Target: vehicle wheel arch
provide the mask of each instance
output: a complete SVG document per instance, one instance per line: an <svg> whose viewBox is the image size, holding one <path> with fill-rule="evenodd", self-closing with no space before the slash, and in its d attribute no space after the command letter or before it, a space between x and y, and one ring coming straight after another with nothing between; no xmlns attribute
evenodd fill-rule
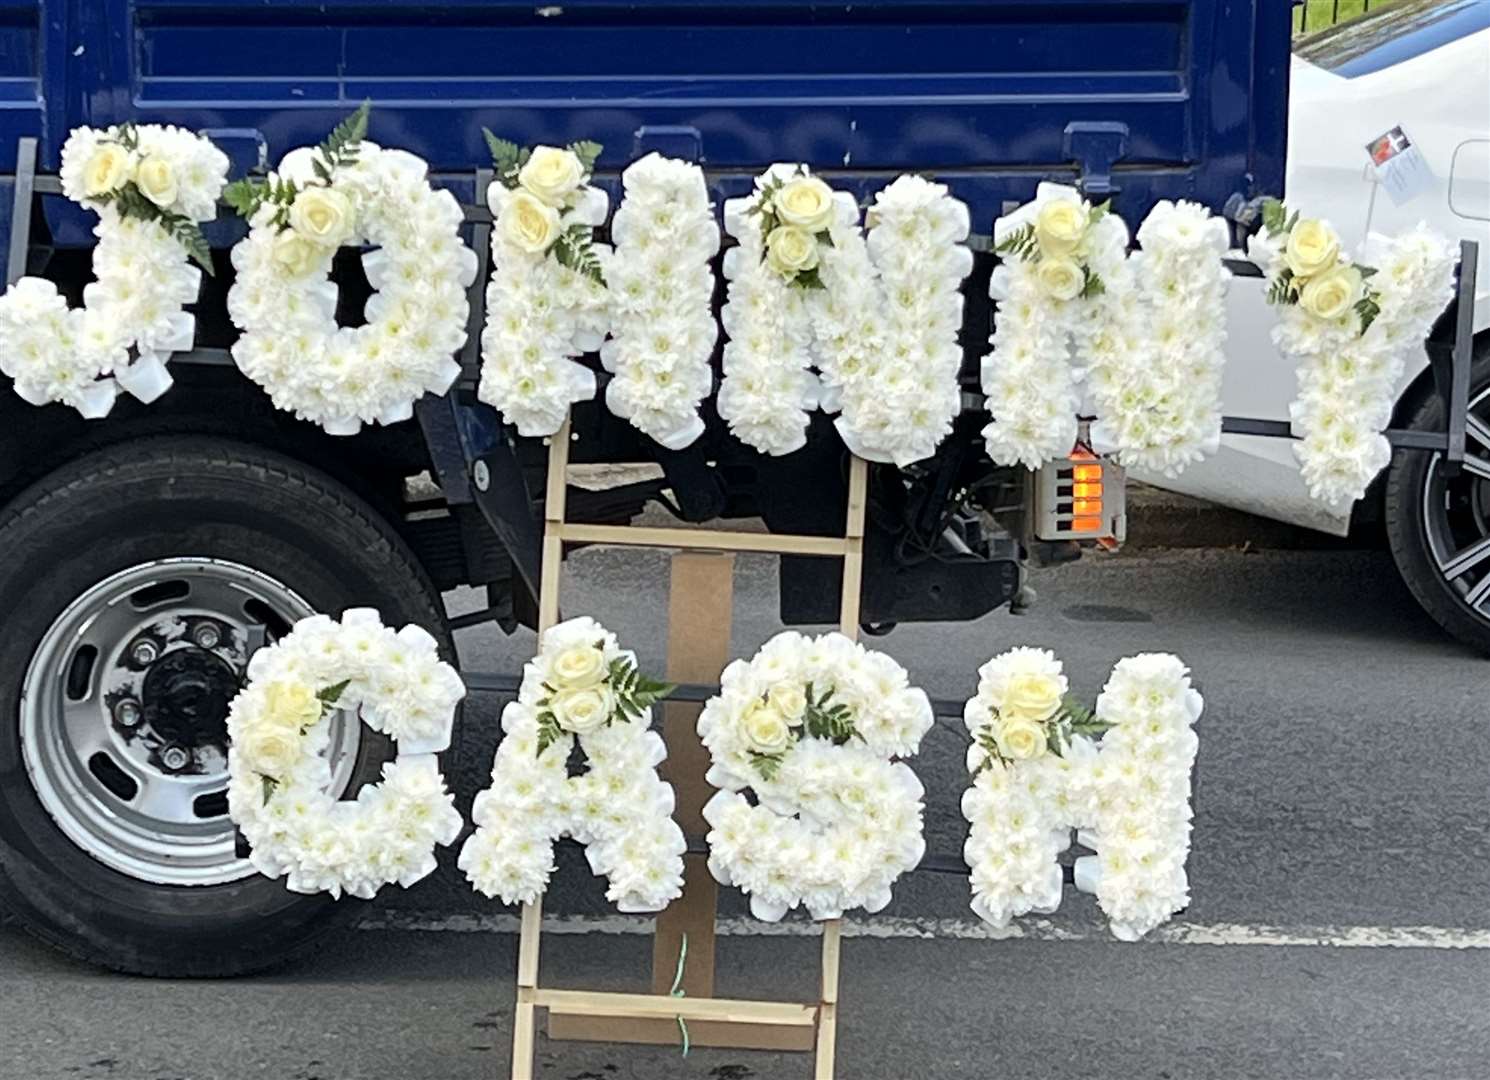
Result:
<svg viewBox="0 0 1490 1080"><path fill-rule="evenodd" d="M1435 392L1432 368L1426 365L1410 382L1398 397L1391 418L1391 426L1395 428L1407 427ZM1358 502L1352 519L1352 530L1368 526L1379 527L1385 517L1387 469L1373 480L1365 498ZM1484 363L1490 356L1490 327L1476 334L1473 339L1472 352L1475 364Z"/></svg>
<svg viewBox="0 0 1490 1080"><path fill-rule="evenodd" d="M58 404L36 408L10 393L0 394L0 508L49 473L99 451L159 436L193 436L243 444L276 453L330 475L380 512L396 529L402 526L399 510L403 479L429 467L418 425L412 420L350 437L333 437L275 408L265 394L235 369L217 366L174 364L175 385L158 401L144 406L123 395L109 416L93 422Z"/></svg>

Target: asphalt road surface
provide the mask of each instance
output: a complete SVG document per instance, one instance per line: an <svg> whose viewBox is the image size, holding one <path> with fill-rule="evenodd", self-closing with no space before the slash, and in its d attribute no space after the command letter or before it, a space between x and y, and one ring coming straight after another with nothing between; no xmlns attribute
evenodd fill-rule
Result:
<svg viewBox="0 0 1490 1080"><path fill-rule="evenodd" d="M1368 551L1127 553L1037 574L1038 604L1027 616L994 615L972 624L903 627L880 641L934 697L966 697L983 660L1013 643L1053 647L1066 661L1075 689L1093 696L1117 658L1144 650L1175 650L1191 664L1204 696L1189 910L1143 944L1113 942L1090 898L1070 894L1061 912L996 936L967 910L967 880L950 874L909 874L883 916L850 925L844 952L839 1075L846 1080L933 1078L1469 1078L1490 1078L1490 665L1444 637L1411 603L1386 556ZM449 868L417 888L369 908L366 928L340 935L319 958L271 975L223 983L178 983L105 976L55 956L10 926L0 926L0 1078L23 1080L222 1078L462 1080L506 1075L514 957L511 912L474 896ZM544 982L584 987L639 988L650 960L644 922L610 914L576 852L565 852L548 905L559 931L544 938ZM567 1080L760 1080L811 1075L805 1057L697 1049L685 1061L677 1050L539 1041L539 1075ZM565 610L595 614L657 670L665 633L665 557L587 550L571 560ZM818 960L810 926L789 924L764 937L750 920L730 919L720 946L720 994L810 999ZM950 719L927 739L915 765L928 789L927 839L934 853L960 852L964 735ZM745 655L777 630L773 561L746 556L737 569L733 652ZM488 770L501 700L486 695L471 702L453 776L467 804ZM461 635L467 667L515 672L534 642L483 628ZM743 909L726 893L726 915Z"/></svg>

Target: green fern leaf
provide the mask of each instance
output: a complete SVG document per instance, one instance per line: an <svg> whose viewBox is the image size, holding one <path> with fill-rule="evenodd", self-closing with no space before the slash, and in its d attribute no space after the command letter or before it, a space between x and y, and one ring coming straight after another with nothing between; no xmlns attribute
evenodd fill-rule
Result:
<svg viewBox="0 0 1490 1080"><path fill-rule="evenodd" d="M536 756L541 757L548 748L563 737L563 731L552 712L543 712L538 715L538 735Z"/></svg>
<svg viewBox="0 0 1490 1080"><path fill-rule="evenodd" d="M575 154L582 164L586 176L592 174L596 163L603 150L602 144L589 140L581 140L569 145L568 149Z"/></svg>
<svg viewBox="0 0 1490 1080"><path fill-rule="evenodd" d="M320 157L331 167L354 161L358 146L366 136L371 105L370 100L365 100L352 114L339 123L318 147Z"/></svg>
<svg viewBox="0 0 1490 1080"><path fill-rule="evenodd" d="M522 163L522 152L516 143L498 137L487 128L483 127L482 131L491 157L498 180L508 187L514 186L516 175Z"/></svg>

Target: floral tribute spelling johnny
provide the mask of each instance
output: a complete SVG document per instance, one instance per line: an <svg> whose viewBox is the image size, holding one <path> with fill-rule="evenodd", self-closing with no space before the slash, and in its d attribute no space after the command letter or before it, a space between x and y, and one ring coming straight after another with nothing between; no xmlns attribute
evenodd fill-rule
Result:
<svg viewBox="0 0 1490 1080"><path fill-rule="evenodd" d="M485 194L494 219L491 241L493 270L487 292L487 316L482 338L483 365L478 397L501 411L523 436L553 435L566 420L572 404L595 397L595 373L573 358L600 348L608 327L606 269L611 250L594 241L594 228L604 224L610 207L607 194L589 182L602 147L586 140L562 147L521 148L484 130L497 175Z"/></svg>
<svg viewBox="0 0 1490 1080"><path fill-rule="evenodd" d="M607 408L668 449L682 450L705 432L698 405L713 391L712 354L719 331L712 309L714 279L710 261L721 246L703 171L696 165L651 154L630 165L623 173L624 197L610 228L615 247L608 271L612 337L600 347L601 363L615 375L606 389Z"/></svg>
<svg viewBox="0 0 1490 1080"><path fill-rule="evenodd" d="M982 432L991 458L1000 465L1022 464L1031 469L1069 453L1077 439L1078 371L1073 365L1072 341L1092 328L1091 303L1122 268L1129 236L1121 218L1108 212L1107 204L1091 205L1073 188L1043 182L1034 201L994 223L995 251L1004 258L990 280L990 294L999 302L991 351L982 361L982 386L991 420Z"/></svg>
<svg viewBox="0 0 1490 1080"><path fill-rule="evenodd" d="M934 720L926 693L910 686L907 672L888 656L867 650L838 632L812 638L786 631L765 644L752 660L736 660L724 671L719 695L707 702L697 728L713 762L706 778L720 790L705 807L712 874L721 884L737 886L749 895L754 916L775 922L800 904L816 919L835 919L852 907L877 912L889 903L892 884L924 854L922 786L908 765L894 759L914 755Z"/></svg>
<svg viewBox="0 0 1490 1080"><path fill-rule="evenodd" d="M978 694L966 704L965 721L974 740L967 757L973 782L962 798L962 811L972 828L963 853L971 870L972 910L993 926L1002 927L1019 914L1054 912L1062 899L1064 877L1057 857L1071 845L1072 829L1097 854L1076 859L1076 886L1095 895L1116 937L1134 941L1189 904L1187 860L1191 827L1191 776L1198 744L1193 727L1204 706L1182 662L1168 654L1143 654L1118 662L1091 715L1066 700L1067 681L1061 664L1050 651L1016 647L981 667Z"/></svg>
<svg viewBox="0 0 1490 1080"><path fill-rule="evenodd" d="M550 627L541 638L538 655L526 665L517 700L506 706L502 720L504 735L494 761L491 787L477 796L472 810L477 829L462 848L458 863L477 891L507 903L532 903L545 891L554 868L553 847L557 839L569 835L582 844L593 872L608 879L607 897L625 912L657 912L681 894L685 837L673 819L674 793L655 771L667 754L661 735L650 729L653 706L673 688L640 673L634 653L621 649L615 636L591 618L581 617ZM570 777L568 765L577 743L588 762L588 772Z"/></svg>
<svg viewBox="0 0 1490 1080"><path fill-rule="evenodd" d="M65 196L100 215L92 263L95 280L84 288L82 308L72 309L53 283L41 277L23 277L0 298L0 370L12 378L15 392L30 404L63 403L89 419L107 415L121 389L148 404L173 385L165 365L171 354L192 348L196 321L183 307L198 299L202 269L211 274L210 252L199 225L213 218L230 162L207 138L173 126L122 124L103 129L82 127L72 130L62 149L61 180Z"/></svg>
<svg viewBox="0 0 1490 1080"><path fill-rule="evenodd" d="M1222 387L1226 338L1226 294L1231 276L1222 260L1231 243L1227 223L1196 202L1160 200L1136 230L1141 249L1132 253L1121 267L1115 265L1092 303L1093 328L1083 337L1088 385L1098 418L1091 432L1096 450L1114 454L1120 463L1173 477L1219 449L1222 424Z"/></svg>
<svg viewBox="0 0 1490 1080"><path fill-rule="evenodd" d="M252 848L251 862L266 877L286 877L290 891L371 898L387 883L409 887L435 870L434 847L452 845L464 825L441 774L436 754L448 747L455 711L466 690L454 668L439 659L435 639L414 624L395 632L372 609L351 609L338 621L322 614L300 620L284 638L256 652L249 663L247 684L229 706L229 811ZM337 712L393 739L399 755L383 766L381 782L363 787L352 800L338 800L332 793L332 764L326 755L332 740L331 717Z"/></svg>
<svg viewBox="0 0 1490 1080"><path fill-rule="evenodd" d="M1144 466L1172 475L1218 448L1221 423L1220 397L1225 335L1223 299L1228 275L1221 261L1227 247L1226 225L1196 203L1158 203L1138 231L1144 252L1129 259L1127 225L1104 204L1091 205L1074 187L1041 183L1035 200L995 223L996 250L1003 258L989 284L998 308L991 352L982 361L982 383L992 421L982 432L994 462L1034 468L1068 454L1077 440L1077 413L1083 411L1080 383L1086 377L1100 420L1093 433L1103 450L1115 452L1124 464Z"/></svg>
<svg viewBox="0 0 1490 1080"><path fill-rule="evenodd" d="M1371 233L1356 261L1342 252L1340 238L1328 221L1303 218L1274 199L1264 204L1263 230L1249 240L1249 257L1269 275L1268 299L1281 310L1273 340L1299 364L1299 398L1290 406L1293 426L1300 439L1294 447L1312 496L1340 509L1361 498L1378 472L1391 460L1391 446L1381 432L1387 427L1408 355L1421 349L1432 324L1453 297L1457 247L1422 225L1394 239Z"/></svg>
<svg viewBox="0 0 1490 1080"><path fill-rule="evenodd" d="M410 418L414 402L425 393L444 394L460 373L452 354L466 341L467 288L474 279L478 261L458 236L465 216L452 194L430 187L427 163L413 154L367 142L368 105L363 105L317 147L292 150L267 179L244 179L229 185L224 197L250 224L249 236L232 250L237 277L228 297L229 314L242 333L231 351L242 372L265 388L276 405L337 435L355 434L364 423L393 423ZM360 260L374 292L366 304L366 325L340 328L336 319L338 288L329 277L333 258L342 246L371 245Z"/></svg>
<svg viewBox="0 0 1490 1080"><path fill-rule="evenodd" d="M878 194L868 214L867 238L853 196L833 190L802 165L774 165L757 180L754 195L725 203L725 228L740 244L726 254L724 272L731 285L721 317L730 340L726 346L718 409L737 437L767 454L787 454L805 444L809 413L816 408L842 413L835 425L851 450L867 459L903 465L929 457L947 434L961 404L957 375L962 355L956 341L963 308L958 286L972 266L971 254L961 243L970 228L966 206L950 197L945 186L903 176Z"/></svg>

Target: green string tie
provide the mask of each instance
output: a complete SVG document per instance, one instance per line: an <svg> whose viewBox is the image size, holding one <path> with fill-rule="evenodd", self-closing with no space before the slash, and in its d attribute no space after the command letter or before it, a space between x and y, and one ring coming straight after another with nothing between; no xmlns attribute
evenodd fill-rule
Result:
<svg viewBox="0 0 1490 1080"><path fill-rule="evenodd" d="M684 973L687 958L688 940L687 933L682 936L679 956L670 996L677 998L684 998L686 994L681 985ZM682 1055L685 1059L689 1054L691 1047L688 1027L684 1018L680 1014L676 1019L680 1032L682 1043Z"/></svg>

